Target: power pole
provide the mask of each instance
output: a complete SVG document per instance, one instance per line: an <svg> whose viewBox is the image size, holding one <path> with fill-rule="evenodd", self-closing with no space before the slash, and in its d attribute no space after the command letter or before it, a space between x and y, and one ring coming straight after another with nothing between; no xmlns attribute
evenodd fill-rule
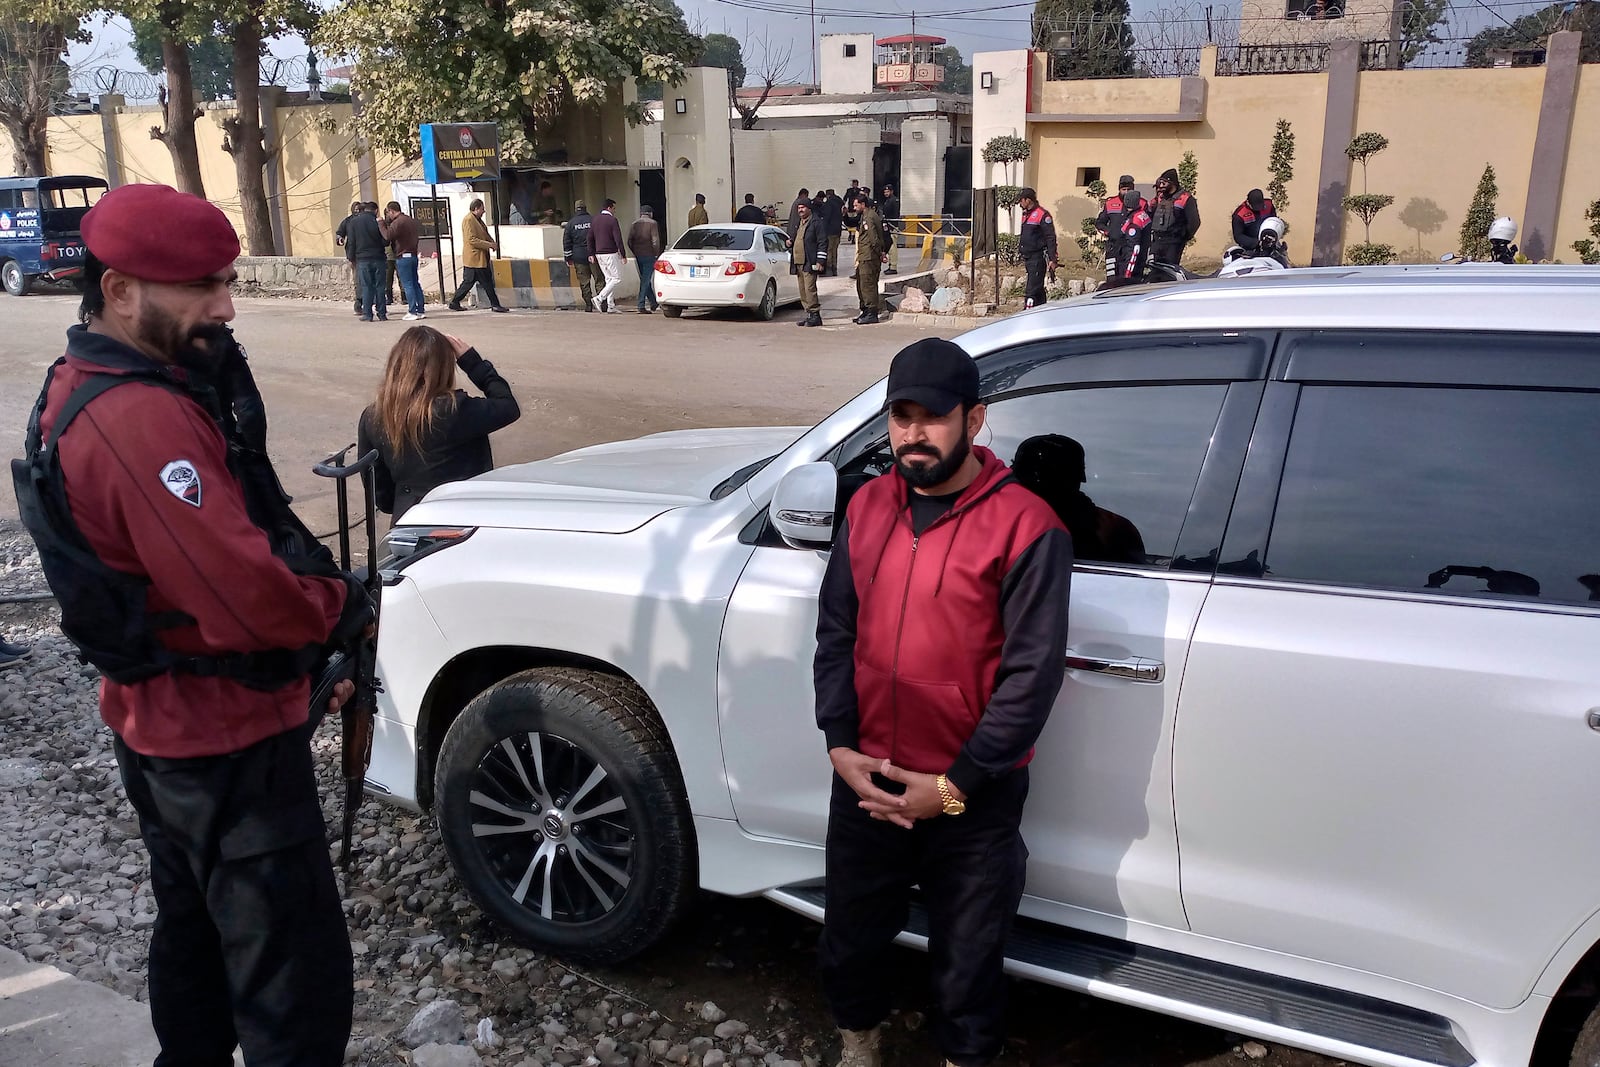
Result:
<svg viewBox="0 0 1600 1067"><path fill-rule="evenodd" d="M811 49L811 83L815 86L819 86L817 75L817 44L815 0L810 1Z"/></svg>

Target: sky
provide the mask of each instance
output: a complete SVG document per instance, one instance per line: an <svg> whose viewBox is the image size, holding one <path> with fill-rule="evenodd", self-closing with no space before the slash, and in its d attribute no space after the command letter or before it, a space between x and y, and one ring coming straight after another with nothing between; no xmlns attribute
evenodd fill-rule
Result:
<svg viewBox="0 0 1600 1067"><path fill-rule="evenodd" d="M980 7L972 0L761 0L677 0L691 28L701 34L724 32L742 41L747 68L753 75L759 68L762 43L779 55L787 48L791 52L782 82L812 82L812 10L817 37L830 33L869 32L881 37L912 32L914 14L916 33L943 36L970 62L974 52L1027 48L1033 0L1003 0ZM1487 26L1498 25L1546 6L1550 0L1449 0L1447 37L1464 39ZM108 65L130 70L140 69L128 45L132 32L123 18L93 20L94 42L72 47L68 57L74 67ZM1133 21L1161 18L1203 27L1208 9L1218 24L1237 20L1238 0L1131 0ZM303 56L307 47L300 38L285 38L268 43L272 54L285 58ZM329 7L334 0L320 0Z"/></svg>

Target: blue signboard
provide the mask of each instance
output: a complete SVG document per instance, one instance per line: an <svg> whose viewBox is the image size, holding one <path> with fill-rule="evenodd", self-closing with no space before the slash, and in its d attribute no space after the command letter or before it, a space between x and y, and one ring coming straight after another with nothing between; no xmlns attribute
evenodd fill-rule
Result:
<svg viewBox="0 0 1600 1067"><path fill-rule="evenodd" d="M0 211L0 239L29 239L36 240L40 238L40 213L36 207L10 211Z"/></svg>
<svg viewBox="0 0 1600 1067"><path fill-rule="evenodd" d="M497 125L493 123L435 123L420 126L424 181L432 185L460 181L491 181L500 178L500 157Z"/></svg>

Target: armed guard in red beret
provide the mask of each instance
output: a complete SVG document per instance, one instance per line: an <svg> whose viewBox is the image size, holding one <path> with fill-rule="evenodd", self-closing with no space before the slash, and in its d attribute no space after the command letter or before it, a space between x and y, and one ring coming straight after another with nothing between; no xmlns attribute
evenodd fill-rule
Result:
<svg viewBox="0 0 1600 1067"><path fill-rule="evenodd" d="M106 193L81 222L88 255L80 323L67 332L66 354L51 367L28 428L27 457L12 464L20 508L62 612L61 630L103 674L99 703L150 859L158 915L150 947L150 1006L164 1064L230 1063L237 1046L252 1066L333 1067L343 1062L352 1015L352 955L328 852L309 740L317 719L352 695L348 680L312 698L311 677L328 646L362 633L372 615L369 597L289 512L272 479L250 475L245 437L218 404L217 386L231 396L239 380L231 336L233 263L241 248L232 225L215 205L163 186L133 185Z"/></svg>

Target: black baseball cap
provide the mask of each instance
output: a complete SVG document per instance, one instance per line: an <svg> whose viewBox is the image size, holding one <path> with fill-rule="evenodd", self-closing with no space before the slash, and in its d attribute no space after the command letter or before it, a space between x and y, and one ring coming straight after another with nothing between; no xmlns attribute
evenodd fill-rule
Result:
<svg viewBox="0 0 1600 1067"><path fill-rule="evenodd" d="M1119 189L1124 188L1135 187L1136 183L1132 175L1122 175L1119 180Z"/></svg>
<svg viewBox="0 0 1600 1067"><path fill-rule="evenodd" d="M1037 201L1037 195L1035 190L1031 187L1022 187L1018 192L1018 199L1027 199Z"/></svg>
<svg viewBox="0 0 1600 1067"><path fill-rule="evenodd" d="M900 401L909 401L921 405L936 416L944 416L962 403L975 404L980 403L980 379L976 362L965 350L951 341L940 338L927 338L913 343L900 351L891 362L884 410Z"/></svg>

